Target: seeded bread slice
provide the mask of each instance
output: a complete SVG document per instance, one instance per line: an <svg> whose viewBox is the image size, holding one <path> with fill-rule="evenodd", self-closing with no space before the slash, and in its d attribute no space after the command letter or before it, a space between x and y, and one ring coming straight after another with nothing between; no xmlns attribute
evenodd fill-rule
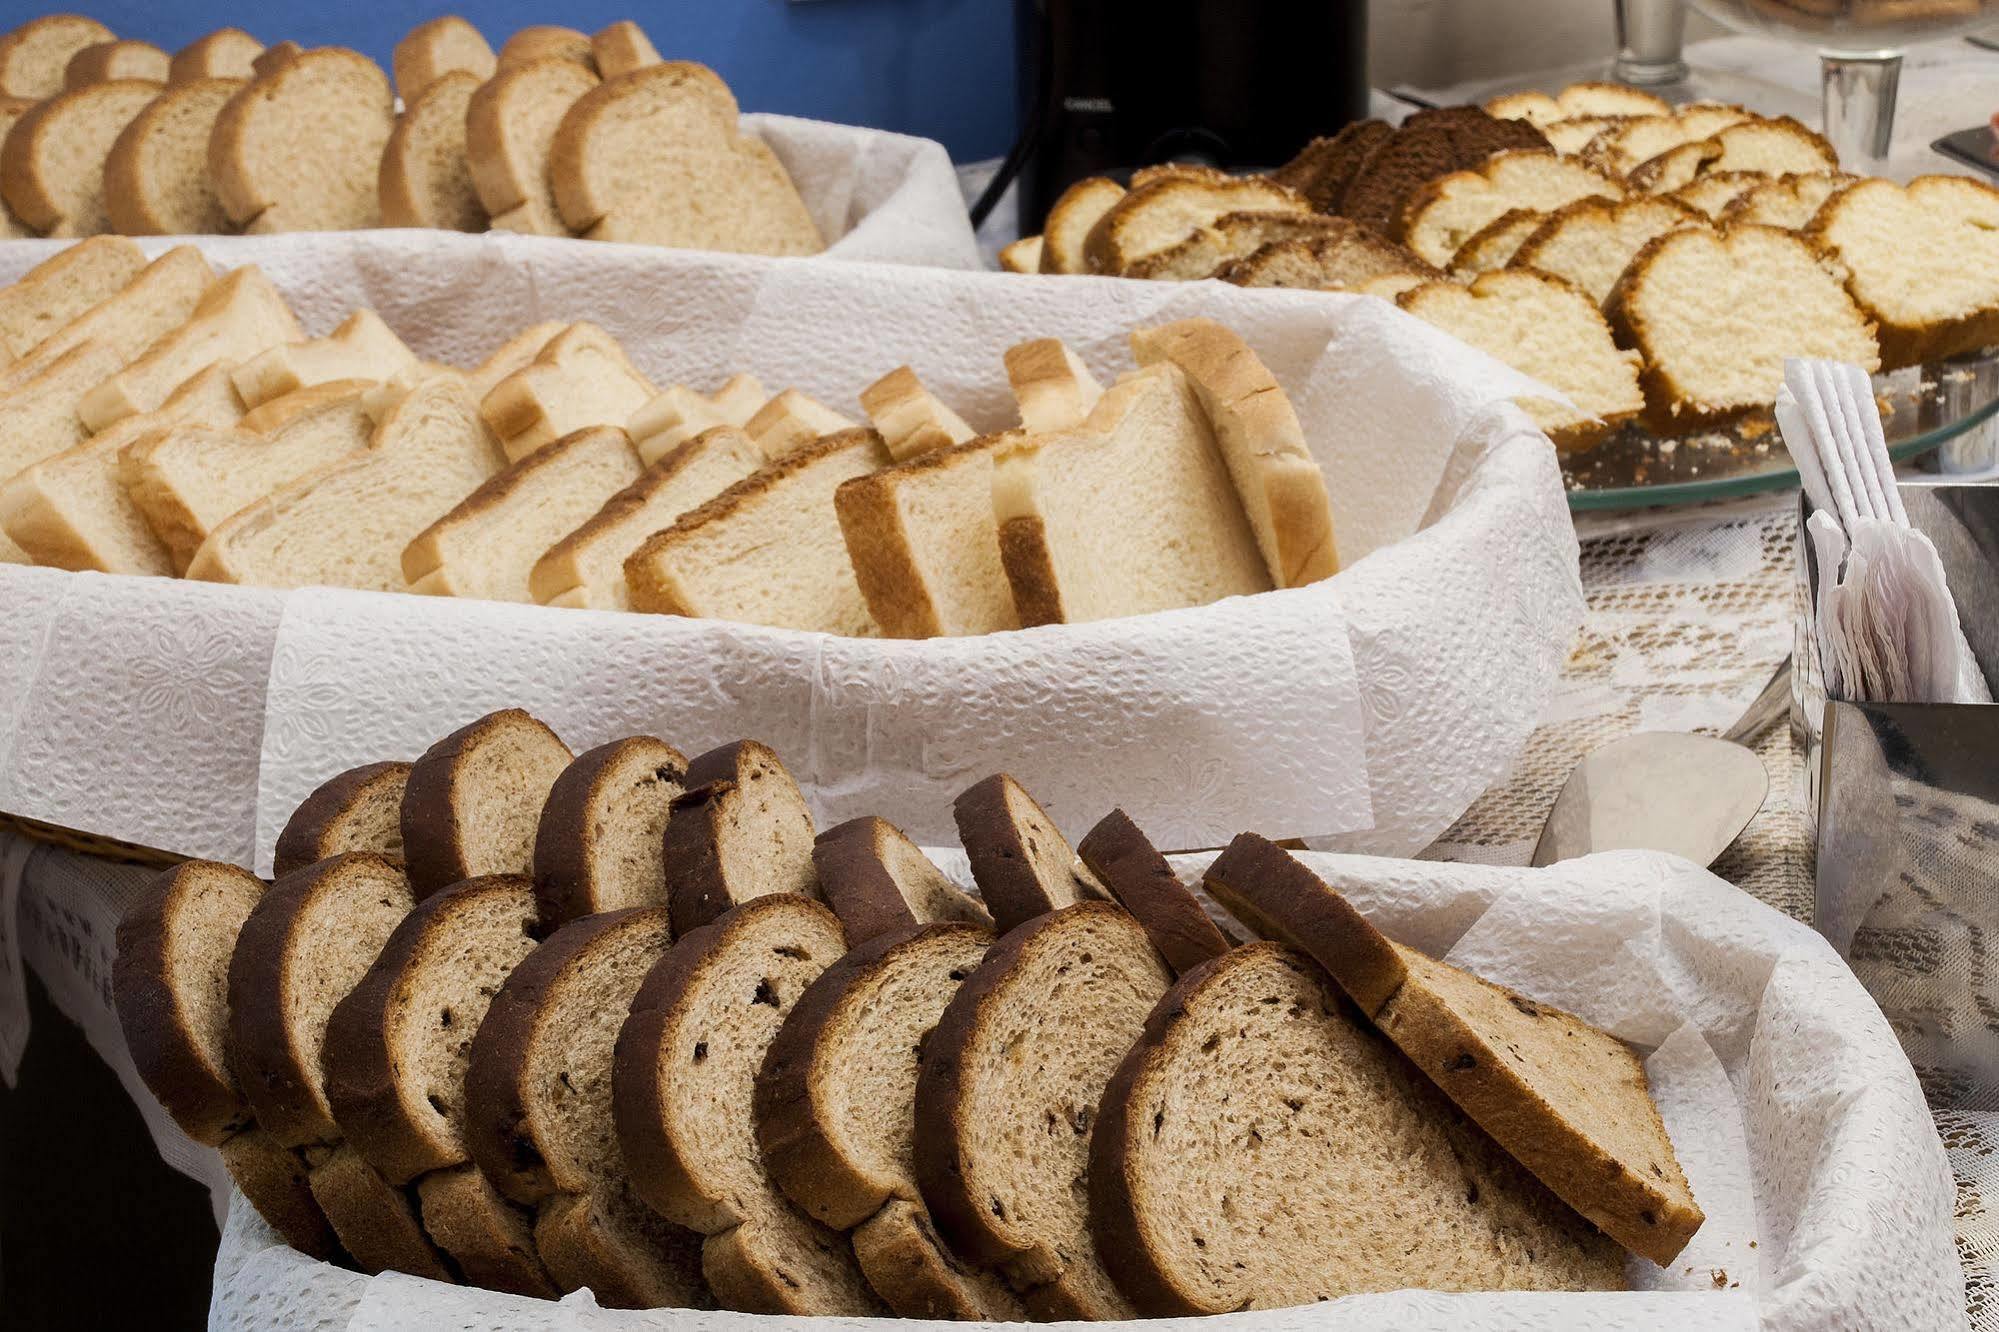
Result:
<svg viewBox="0 0 1999 1332"><path fill-rule="evenodd" d="M62 92L66 66L76 53L89 46L114 40L116 35L98 21L74 14L56 14L26 21L0 37L0 95L44 100Z"/></svg>
<svg viewBox="0 0 1999 1332"><path fill-rule="evenodd" d="M231 228L207 171L207 142L223 106L244 85L241 79L212 78L182 82L165 90L136 115L114 141L104 162L105 206L110 227L127 235L185 235L222 234Z"/></svg>
<svg viewBox="0 0 1999 1332"><path fill-rule="evenodd" d="M1423 259L1435 265L1445 265L1472 234L1515 207L1548 212L1584 197L1622 198L1625 191L1617 182L1578 162L1545 152L1515 150L1494 154L1477 169L1455 172L1424 184L1407 199L1398 224L1397 238Z"/></svg>
<svg viewBox="0 0 1999 1332"><path fill-rule="evenodd" d="M1540 227L1550 214L1534 208L1511 208L1470 235L1452 255L1449 266L1450 277L1460 281L1468 281L1482 273L1505 268L1522 243Z"/></svg>
<svg viewBox="0 0 1999 1332"><path fill-rule="evenodd" d="M1104 1096L1089 1163L1090 1215L1097 1250L1137 1309L1147 1315L1200 1315L1299 1305L1375 1290L1622 1290L1622 1257L1614 1245L1551 1196L1431 1089L1390 1044L1363 1027L1310 957L1275 944L1256 942L1188 972L1153 1011Z"/></svg>
<svg viewBox="0 0 1999 1332"><path fill-rule="evenodd" d="M420 900L466 878L530 873L537 824L551 786L574 757L550 727L522 710L509 708L486 715L433 744L410 768L400 814L403 847L413 893Z"/></svg>
<svg viewBox="0 0 1999 1332"><path fill-rule="evenodd" d="M1439 272L1408 250L1345 218L1326 218L1331 227L1321 229L1320 234L1270 242L1216 270L1214 277L1238 286L1349 290L1382 275L1407 274L1435 277Z"/></svg>
<svg viewBox="0 0 1999 1332"><path fill-rule="evenodd" d="M1000 248L997 257L1002 271L1020 274L1039 273L1044 240L1039 234L1020 238Z"/></svg>
<svg viewBox="0 0 1999 1332"><path fill-rule="evenodd" d="M1043 915L1084 901L1112 899L1109 891L1091 869L1079 862L1066 840L1032 796L1008 774L997 773L969 787L954 800L953 816L984 904L1002 934Z"/></svg>
<svg viewBox="0 0 1999 1332"><path fill-rule="evenodd" d="M683 792L688 760L670 744L651 736L632 736L597 747L577 756L551 786L537 825L533 856L535 889L540 917L546 928L601 912L668 903L662 846L672 801Z"/></svg>
<svg viewBox="0 0 1999 1332"><path fill-rule="evenodd" d="M663 842L665 885L676 938L709 923L736 906L765 895L783 893L812 898L821 897L812 862L814 827L811 811L797 785L776 754L758 741L742 740L703 753L687 764L684 794L674 799Z"/></svg>
<svg viewBox="0 0 1999 1332"><path fill-rule="evenodd" d="M350 49L327 47L304 51L288 59L273 61L231 99L217 118L209 146L209 170L226 214L249 234L308 230L356 230L380 224L378 177L383 150L394 127L393 100L388 80L372 61Z"/></svg>
<svg viewBox="0 0 1999 1332"><path fill-rule="evenodd" d="M1642 1063L1625 1043L1571 1015L1392 942L1335 891L1277 845L1254 834L1240 834L1206 872L1207 887L1231 912L1261 933L1305 949L1326 969L1374 1024L1477 1123L1562 1198L1628 1248L1661 1264L1670 1263L1703 1222L1649 1092Z"/></svg>
<svg viewBox="0 0 1999 1332"><path fill-rule="evenodd" d="M1530 269L1569 281L1601 306L1635 254L1655 237L1677 227L1700 223L1695 210L1671 197L1641 196L1615 202L1590 198L1571 203L1547 216L1517 247L1508 267Z"/></svg>
<svg viewBox="0 0 1999 1332"><path fill-rule="evenodd" d="M136 244L121 237L91 237L63 249L0 290L0 348L8 359L28 357L46 339L96 305L116 295L141 273L148 261Z"/></svg>
<svg viewBox="0 0 1999 1332"><path fill-rule="evenodd" d="M972 439L975 432L923 385L911 368L904 364L860 391L860 404L894 460L898 462Z"/></svg>
<svg viewBox="0 0 1999 1332"><path fill-rule="evenodd" d="M881 818L865 816L825 830L815 841L811 858L821 892L838 917L849 940L856 947L883 934L900 933L920 923L959 922L990 928L993 919L985 908L950 880L898 829Z"/></svg>
<svg viewBox="0 0 1999 1332"><path fill-rule="evenodd" d="M245 405L251 409L309 386L340 380L389 381L418 363L414 354L374 311L365 308L354 311L325 337L291 342L267 349L231 372Z"/></svg>
<svg viewBox="0 0 1999 1332"><path fill-rule="evenodd" d="M59 93L23 115L10 129L0 149L0 190L10 211L24 223L43 235L68 237L96 235L112 229L105 210L103 166L113 144L126 127L158 94L158 84L139 80L117 80Z"/></svg>
<svg viewBox="0 0 1999 1332"><path fill-rule="evenodd" d="M1133 917L1111 903L1088 902L1051 913L1005 935L952 998L926 1043L916 1091L914 1166L924 1200L949 1244L975 1261L1003 1270L1039 1320L1129 1318L1134 1311L1107 1276L1091 1232L1083 1188L1098 1101L1114 1069L1173 980ZM1031 1061L1018 1058L1022 1047L1035 1051Z"/></svg>
<svg viewBox="0 0 1999 1332"><path fill-rule="evenodd" d="M1198 229L1211 224L1225 214L1251 210L1309 212L1303 197L1269 180L1255 176L1214 180L1176 176L1152 181L1119 197L1092 226L1083 245L1087 272L1123 275L1139 261L1176 245Z"/></svg>
<svg viewBox="0 0 1999 1332"><path fill-rule="evenodd" d="M1121 905L1136 918L1159 953L1176 975L1183 975L1202 962L1226 952L1232 945L1190 890L1180 883L1166 860L1122 809L1115 809L1096 824L1075 848L1078 860L1104 885Z"/></svg>
<svg viewBox="0 0 1999 1332"><path fill-rule="evenodd" d="M458 68L432 78L420 94L405 98L405 107L385 145L378 176L381 224L392 227L423 227L473 232L487 230L488 217L474 189L466 157L466 114L469 101L482 81L480 75Z"/></svg>
<svg viewBox="0 0 1999 1332"><path fill-rule="evenodd" d="M481 401L480 414L505 447L510 461L517 461L545 445L579 430L594 426L622 427L632 414L656 396L658 389L632 364L618 341L595 324L575 323L548 341L531 364L500 381Z"/></svg>
<svg viewBox="0 0 1999 1332"><path fill-rule="evenodd" d="M588 66L569 59L548 57L505 66L475 92L467 108L466 155L474 187L495 226L526 234L569 235L556 209L548 174L549 154L558 126L573 104L600 81Z"/></svg>
<svg viewBox="0 0 1999 1332"><path fill-rule="evenodd" d="M274 872L281 877L331 856L352 851L373 853L399 865L402 860L400 808L411 765L394 761L368 764L339 773L315 789L295 810L275 843Z"/></svg>
<svg viewBox="0 0 1999 1332"><path fill-rule="evenodd" d="M1045 338L1010 346L1002 357L1024 428L1035 433L1072 429L1083 424L1102 396L1104 390L1077 355L1059 339Z"/></svg>
<svg viewBox="0 0 1999 1332"><path fill-rule="evenodd" d="M824 907L787 892L751 900L679 940L642 983L615 1046L613 1103L619 1143L635 1191L664 1215L705 1234L702 1270L723 1307L752 1312L863 1316L880 1310L844 1239L793 1207L771 1182L757 1148L749 1106L756 1074L781 1025L808 985L846 951L838 921Z"/></svg>
<svg viewBox="0 0 1999 1332"><path fill-rule="evenodd" d="M253 62L264 52L263 44L240 28L224 27L213 31L191 42L173 55L169 64L167 85L171 88L209 79L233 79L247 81L254 76Z"/></svg>
<svg viewBox="0 0 1999 1332"><path fill-rule="evenodd" d="M772 461L781 460L830 435L854 429L855 423L796 389L786 389L768 400L743 425L743 429Z"/></svg>
<svg viewBox="0 0 1999 1332"><path fill-rule="evenodd" d="M412 105L442 78L453 73L466 73L478 83L493 77L497 57L481 33L467 20L457 15L443 15L414 27L394 48L391 63L396 91L406 106Z"/></svg>
<svg viewBox="0 0 1999 1332"><path fill-rule="evenodd" d="M1085 251L1086 239L1099 220L1126 192L1124 187L1106 177L1087 177L1067 187L1051 207L1044 223L1038 271L1053 274L1076 274L1089 272Z"/></svg>

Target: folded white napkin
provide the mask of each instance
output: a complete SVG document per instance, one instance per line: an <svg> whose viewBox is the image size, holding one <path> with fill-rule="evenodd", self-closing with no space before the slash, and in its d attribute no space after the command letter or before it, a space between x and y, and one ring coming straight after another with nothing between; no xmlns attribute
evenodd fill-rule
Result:
<svg viewBox="0 0 1999 1332"><path fill-rule="evenodd" d="M1961 632L1940 559L1928 537L1911 528L1895 480L1871 380L1858 365L1791 358L1774 408L1781 431L1815 509L1807 525L1820 572L1816 618L1818 646L1828 697L1853 702L1991 702L1989 691Z"/></svg>

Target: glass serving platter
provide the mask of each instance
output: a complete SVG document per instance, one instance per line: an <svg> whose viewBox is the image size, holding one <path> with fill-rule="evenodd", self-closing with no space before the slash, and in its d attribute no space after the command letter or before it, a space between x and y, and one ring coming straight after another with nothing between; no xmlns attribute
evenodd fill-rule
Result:
<svg viewBox="0 0 1999 1332"><path fill-rule="evenodd" d="M1595 448L1562 456L1561 463L1571 511L1611 510L1702 502L1798 485L1798 475L1769 411L1744 418L1726 429L1678 437L1662 437L1636 425L1621 429ZM1874 376L1874 385L1892 458L1901 463L1946 446L1961 451L1961 471L1988 470L1999 463L1999 346L1971 356Z"/></svg>

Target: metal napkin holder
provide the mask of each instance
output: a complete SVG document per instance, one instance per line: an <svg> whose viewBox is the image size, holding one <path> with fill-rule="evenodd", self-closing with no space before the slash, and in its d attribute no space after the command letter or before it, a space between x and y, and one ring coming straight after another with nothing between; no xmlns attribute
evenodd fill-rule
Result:
<svg viewBox="0 0 1999 1332"><path fill-rule="evenodd" d="M1851 966L1897 1032L1935 1109L1999 1110L1999 708L1991 705L1855 703L1826 699L1817 654L1815 617L1820 569L1801 525L1796 679L1793 720L1806 745L1807 807L1815 823L1815 924ZM1912 524L1937 546L1967 640L1988 683L1999 693L1999 488L1911 482L1899 486ZM1801 500L1801 519L1811 516L1809 499Z"/></svg>

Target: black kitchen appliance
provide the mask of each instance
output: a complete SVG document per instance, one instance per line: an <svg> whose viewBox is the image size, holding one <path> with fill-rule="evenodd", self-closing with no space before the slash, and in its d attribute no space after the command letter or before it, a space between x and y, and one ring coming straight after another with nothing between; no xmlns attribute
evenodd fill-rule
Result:
<svg viewBox="0 0 1999 1332"><path fill-rule="evenodd" d="M1038 232L1047 209L1066 186L1090 174L1125 178L1134 167L1170 161L1198 162L1239 171L1269 167L1287 160L1304 144L1367 114L1366 0L1015 0L1022 137L1008 164L1018 170L1021 234Z"/></svg>

